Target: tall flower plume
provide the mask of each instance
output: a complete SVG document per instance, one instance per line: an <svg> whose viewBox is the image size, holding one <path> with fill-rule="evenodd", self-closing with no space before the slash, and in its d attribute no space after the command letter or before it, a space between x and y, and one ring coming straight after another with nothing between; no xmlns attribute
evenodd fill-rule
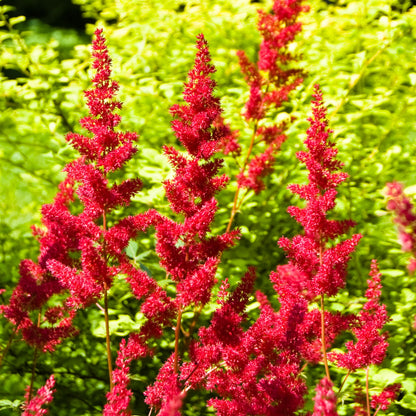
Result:
<svg viewBox="0 0 416 416"><path fill-rule="evenodd" d="M416 216L414 212L414 207L409 198L405 195L403 184L396 182L386 183L386 188L385 193L388 199L387 204L387 209L393 212L395 216L394 221L397 226L399 240L403 251L411 253L411 257L408 263L408 268L410 272L414 272L416 269Z"/></svg>
<svg viewBox="0 0 416 416"><path fill-rule="evenodd" d="M111 79L111 62L101 29L97 29L92 45L93 67L95 74L92 79L93 88L85 92L90 115L80 120L80 124L91 133L92 138L74 133L68 134L66 138L81 155L78 159L68 164L64 170L67 174L67 204L55 204L43 207L43 213L47 218L49 229L56 227L65 228L67 246L60 249L67 257L42 259L49 270L71 294L68 302L75 307L85 307L95 302L111 287L113 278L118 272L119 268L108 261L111 256L116 256L124 247L124 241L115 248L114 239L106 237L113 234L108 226L108 214L116 207L129 204L131 197L141 189L141 181L137 179L126 180L118 184L109 184L108 173L120 169L134 154L137 149L133 146L138 136L134 133L123 133L115 130L121 119L115 111L121 108L123 104L115 98L119 88L118 84ZM71 213L69 205L76 198L83 208L81 213L76 216ZM40 239L46 244L56 244L52 236L47 233ZM72 260L74 250L81 255L77 261Z"/></svg>
<svg viewBox="0 0 416 416"><path fill-rule="evenodd" d="M258 194L265 186L263 180L272 170L276 154L287 137L284 133L288 126L288 121L279 124L266 122L269 110L281 108L283 104L289 100L289 94L302 83L305 73L302 69L294 68L290 64L298 59L290 52L289 46L303 27L297 19L301 13L308 10L301 0L275 0L273 4L272 13L267 13L259 9L258 29L262 37L257 62L251 62L244 51L238 51L238 55L242 72L250 89L250 95L245 107L244 116L246 120L254 124L254 130L247 157L238 176L238 187L251 189ZM263 143L265 149L253 157L251 154L255 143Z"/></svg>
<svg viewBox="0 0 416 416"><path fill-rule="evenodd" d="M173 212L182 215L183 221L177 222L161 216L156 226L157 252L161 260L161 264L173 281L177 282L177 297L178 307L185 307L191 304L204 304L208 302L215 279L215 274L219 257L223 250L232 245L238 233L234 232L215 236L209 236L210 228L217 210L215 194L227 184L228 178L224 175L217 175L222 165L222 159L216 158L217 147L224 131L213 126L215 120L221 112L219 100L213 94L215 83L210 76L216 69L210 62L210 56L207 43L202 34L197 39L197 52L193 69L189 72L183 95L187 104L175 105L170 109L173 116L172 127L177 137L186 150L186 154L181 153L172 146L164 146L164 152L174 169L174 177L164 182L166 194Z"/></svg>
<svg viewBox="0 0 416 416"><path fill-rule="evenodd" d="M345 283L346 269L349 258L361 237L358 233L350 238L333 245L329 246L330 241L346 233L354 224L351 220L338 221L327 219L327 212L335 208L335 200L337 193L336 187L348 177L347 173L338 171L342 168L342 163L336 159L337 150L329 139L331 131L327 126L326 112L319 87L315 86L313 106L313 116L309 119L310 125L305 143L308 150L297 152L298 159L305 164L308 171L309 184L303 185L294 184L288 187L293 193L297 194L307 202L304 208L294 206L289 207L288 212L304 227L304 235L298 235L291 239L284 237L279 240L279 244L286 252L291 264L300 272L305 274L307 289L313 297L320 295L334 296Z"/></svg>

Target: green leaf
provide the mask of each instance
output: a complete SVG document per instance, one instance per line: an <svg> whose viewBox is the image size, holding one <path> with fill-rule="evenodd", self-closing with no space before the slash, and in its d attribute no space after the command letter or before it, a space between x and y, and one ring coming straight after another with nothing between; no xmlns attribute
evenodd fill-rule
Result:
<svg viewBox="0 0 416 416"><path fill-rule="evenodd" d="M377 382L384 385L388 385L396 383L404 379L404 374L398 373L390 369L382 369L372 377Z"/></svg>
<svg viewBox="0 0 416 416"><path fill-rule="evenodd" d="M408 393L409 394L405 394L405 395L400 402L400 406L413 411L416 411L416 395Z"/></svg>
<svg viewBox="0 0 416 416"><path fill-rule="evenodd" d="M24 16L18 16L16 17L11 17L9 20L10 25L13 26L22 22L26 21L26 17Z"/></svg>

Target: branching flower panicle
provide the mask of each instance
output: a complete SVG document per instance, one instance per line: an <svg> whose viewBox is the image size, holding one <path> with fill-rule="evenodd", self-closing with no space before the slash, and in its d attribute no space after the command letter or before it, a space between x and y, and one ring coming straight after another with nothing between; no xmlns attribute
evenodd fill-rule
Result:
<svg viewBox="0 0 416 416"><path fill-rule="evenodd" d="M413 205L409 198L404 194L404 185L397 182L387 183L385 193L388 199L387 204L387 209L393 212L395 216L394 221L397 225L399 240L403 251L412 253L408 263L408 269L412 274L416 269L416 217Z"/></svg>
<svg viewBox="0 0 416 416"><path fill-rule="evenodd" d="M164 182L166 194L173 212L183 216L183 222L177 222L161 216L156 225L157 252L167 273L177 284L177 300L179 309L192 304L204 304L208 302L214 282L219 257L223 250L232 245L237 233L227 233L217 236L209 236L210 228L217 210L216 193L226 185L228 178L224 175L219 176L218 172L222 165L222 160L214 157L219 143L222 137L223 130L212 126L222 110L218 99L212 95L216 83L209 76L216 70L211 63L207 43L202 34L197 38L197 52L193 69L189 72L188 81L185 85L184 96L185 104L172 106L171 111L174 117L172 125L175 134L186 150L188 154L181 154L174 147L165 146L164 151L174 169L174 177Z"/></svg>
<svg viewBox="0 0 416 416"><path fill-rule="evenodd" d="M300 14L309 9L299 0L275 0L273 6L273 12L269 13L259 10L258 29L262 38L257 62L251 62L243 51L238 52L241 69L250 88L250 95L245 108L244 116L247 121L254 123L252 140L242 168L238 176L238 187L254 190L258 194L264 187L263 178L269 174L272 170L276 154L287 137L284 132L288 126L286 121L279 124L267 122L266 120L271 110L281 108L284 102L289 101L289 93L302 83L305 74L303 70L291 67L291 63L298 59L289 51L289 45L294 41L295 37L302 29L301 23L297 21ZM255 143L263 143L266 149L251 158L251 154Z"/></svg>
<svg viewBox="0 0 416 416"><path fill-rule="evenodd" d="M27 389L26 397L26 402L22 416L43 416L48 414L48 409L43 407L53 401L53 395L55 391L54 387L55 385L55 379L52 374L49 379L46 381L45 385L38 389L36 395L29 400L31 393L30 388Z"/></svg>
<svg viewBox="0 0 416 416"><path fill-rule="evenodd" d="M308 170L309 183L305 185L289 185L289 189L306 201L306 207L300 208L295 206L289 207L288 212L304 227L304 235L298 235L291 239L284 237L279 240L279 244L286 252L291 264L297 268L301 273L305 274L307 289L313 297L320 295L334 296L344 285L347 263L362 235L356 234L350 238L332 246L327 245L330 241L346 233L354 224L351 220L338 221L327 219L327 212L335 207L336 187L347 178L348 174L339 171L342 166L341 162L336 159L337 150L329 139L331 131L327 127L326 112L319 87L316 85L313 104L313 115L309 120L310 124L305 142L308 151L297 152L298 159L305 164Z"/></svg>
<svg viewBox="0 0 416 416"><path fill-rule="evenodd" d="M380 304L381 291L382 287L381 282L381 277L376 260L372 260L370 275L371 279L367 280L368 286L366 293L367 301L364 306L358 317L358 322L353 331L357 339L356 344L349 340L345 345L349 352L342 354L334 354L333 358L337 360L338 366L353 371L360 368L364 368L372 364L379 365L384 361L388 345L386 333L380 333L388 319L387 313L385 305Z"/></svg>

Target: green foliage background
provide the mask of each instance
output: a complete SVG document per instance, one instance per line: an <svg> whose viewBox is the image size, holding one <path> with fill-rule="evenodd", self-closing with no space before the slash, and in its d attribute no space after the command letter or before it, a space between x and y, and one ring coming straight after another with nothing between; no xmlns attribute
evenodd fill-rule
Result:
<svg viewBox="0 0 416 416"><path fill-rule="evenodd" d="M4 303L17 279L20 259L38 257L38 247L30 232L30 225L40 223L40 206L51 201L62 178L61 168L76 156L63 137L70 131L81 132L77 120L87 114L82 91L89 87L90 39L96 26L104 27L113 64L113 78L119 82L123 104L121 129L139 132L139 153L122 174L126 177L139 176L144 182L144 187L127 211L142 212L151 207L169 213L161 183L169 174L169 167L161 153L162 144L177 144L170 127L169 107L182 100L183 83L193 62L195 36L202 31L209 42L213 62L216 67L217 94L221 99L226 120L247 139L250 130L240 115L249 93L239 69L235 51L242 49L255 60L260 39L256 27L256 8L270 9L271 1L227 0L206 0L199 2L187 0L73 0L94 23L86 26L85 33L48 26L39 21L24 21L23 17L8 18L11 9L4 0L0 4L0 280L7 293L1 296ZM412 326L416 310L416 282L406 269L407 255L401 252L392 220L386 211L383 190L386 183L395 179L405 183L409 195L416 194L416 68L416 8L402 0L341 0L331 5L318 0L310 0L311 11L303 16L304 28L294 47L301 56L299 64L309 72L304 85L293 93L291 102L271 117L278 119L296 116L264 193L250 196L235 221L243 232L239 244L224 255L220 275L235 284L249 265L257 265L259 274L258 286L274 298L268 275L276 266L286 261L276 242L281 235L294 236L299 230L286 211L287 206L298 202L286 188L287 184L304 182L307 176L295 157L305 135L313 85L318 82L322 87L339 153L351 178L339 189L339 201L333 216L353 219L358 223L354 231L364 235L350 265L347 288L332 304L333 309L356 310L362 304L371 258L377 258L383 272L384 300L390 313L390 350L383 368L372 368L371 383L379 387L398 381L403 383L403 398L390 414L416 415L416 372L415 331ZM57 393L51 409L51 415L99 415L101 411L107 389L102 316L100 310L91 308L77 319L82 334L60 346L55 356L43 356L37 371L39 385L53 372L57 375ZM33 353L24 345L14 343L0 372L0 414L18 413L25 386L29 383ZM141 322L137 306L120 281L111 294L111 322L115 351L118 341ZM142 392L153 380L161 363L170 353L174 337L163 339L157 357L135 364L132 383L135 395L134 414L148 414L142 402ZM130 245L128 254L157 278L164 278L153 251L152 235L144 235ZM232 179L230 187L219 195L220 209L215 228L225 230L236 182ZM203 397L194 395L187 400L185 414L211 414L202 403ZM6 345L11 330L3 319L0 331L0 343ZM311 391L322 369L316 368L307 372ZM236 176L237 169L232 159L226 159L225 171L232 178ZM344 398L340 414L351 414L351 397ZM352 385L361 374L347 380ZM210 319L208 309L203 319Z"/></svg>

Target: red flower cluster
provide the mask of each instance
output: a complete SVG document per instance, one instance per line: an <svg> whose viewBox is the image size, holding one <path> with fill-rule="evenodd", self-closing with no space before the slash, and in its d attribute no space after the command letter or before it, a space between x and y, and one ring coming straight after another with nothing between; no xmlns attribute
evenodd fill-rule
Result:
<svg viewBox="0 0 416 416"><path fill-rule="evenodd" d="M114 247L113 229L107 227L107 215L117 206L129 204L131 197L142 187L139 179L127 180L119 184L109 185L108 173L119 169L137 152L133 144L137 137L136 133L121 133L114 130L120 122L120 116L113 111L121 108L121 103L115 99L118 88L118 84L110 79L111 72L109 55L101 29L97 29L93 43L94 68L96 73L92 80L94 88L85 92L91 116L81 119L80 124L93 134L92 138L73 133L67 134L67 139L81 154L80 158L66 166L67 180L71 187L71 194L68 188L68 202L73 201L75 193L84 208L79 215L73 215L68 207L58 207L56 203L43 209L48 211L48 220L55 223L63 224L67 232L65 238L68 242L66 250L61 250L68 258L53 258L46 261L47 268L71 294L68 303L75 307L85 307L95 302L111 287L113 278L120 270L114 265L109 264L109 258L120 253L124 246ZM80 253L80 257L77 261L72 260L74 251ZM119 226L115 225L117 231Z"/></svg>
<svg viewBox="0 0 416 416"><path fill-rule="evenodd" d="M339 416L336 409L337 397L333 390L333 384L328 378L323 378L319 383L316 388L316 392L313 416Z"/></svg>
<svg viewBox="0 0 416 416"><path fill-rule="evenodd" d="M189 72L183 95L187 104L174 106L170 109L174 117L172 125L175 134L187 151L187 154L182 154L172 147L165 146L164 151L175 171L174 177L165 182L166 194L173 212L183 216L183 222L176 222L165 217L160 216L156 224L157 251L161 264L173 281L177 282L177 294L176 301L179 309L192 304L206 304L210 298L219 258L223 250L232 245L238 233L232 232L217 236L209 236L210 228L217 210L216 193L226 185L228 179L225 175L216 176L222 165L222 160L214 157L224 129L213 127L214 122L222 111L218 99L212 95L215 83L209 76L216 70L211 63L207 43L203 36L199 34L197 42L197 52L193 69Z"/></svg>
<svg viewBox="0 0 416 416"><path fill-rule="evenodd" d="M227 293L228 282L223 284L218 301L221 307L214 312L210 326L199 329L199 340L192 344L190 351L192 362L183 364L181 368L181 379L186 380L187 388L202 388L214 392L217 397L210 399L208 404L214 407L219 416L238 415L238 416L257 415L292 414L303 405L303 396L307 390L302 379L298 377L301 366L299 355L296 351L296 345L288 340L293 332L297 333L297 328L289 325L295 324L295 316L289 324L285 316L281 317L279 313L274 312L267 299L261 292L256 293L260 306L260 315L256 322L247 328L245 310L254 286L255 274L254 269L250 269L232 293Z"/></svg>
<svg viewBox="0 0 416 416"><path fill-rule="evenodd" d="M412 203L404 193L404 189L403 185L397 182L394 182L386 184L386 195L388 199L387 205L387 209L394 212L395 216L394 221L397 225L399 238L403 252L410 252L412 256L409 261L408 266L409 271L413 273L416 269L416 216L413 212L414 208Z"/></svg>
<svg viewBox="0 0 416 416"><path fill-rule="evenodd" d="M379 334L388 319L385 305L379 303L381 295L381 273L379 273L376 260L372 260L370 275L371 279L367 280L368 286L366 293L367 301L358 317L358 321L353 331L357 339L356 343L349 341L345 344L349 352L342 354L334 354L332 357L337 360L339 367L344 367L351 371L361 368L364 368L372 364L378 365L381 364L385 357L388 344L386 334Z"/></svg>
<svg viewBox="0 0 416 416"><path fill-rule="evenodd" d="M402 386L398 383L388 386L378 395L372 395L371 406L374 410L375 409L387 410L397 397L399 393L401 387Z"/></svg>
<svg viewBox="0 0 416 416"><path fill-rule="evenodd" d="M48 414L48 410L42 407L50 403L53 399L53 395L55 391L54 387L55 385L55 380L52 374L49 379L46 381L45 385L40 388L37 392L35 396L29 400L30 394L30 388L27 389L26 397L26 402L22 416L43 416Z"/></svg>
<svg viewBox="0 0 416 416"><path fill-rule="evenodd" d="M339 221L327 219L327 212L335 208L336 186L347 178L347 174L338 170L343 166L341 162L335 159L337 150L329 139L331 131L327 127L326 112L319 87L315 86L313 106L313 117L309 119L310 125L305 143L309 151L297 152L298 159L305 164L309 172L308 177L309 183L305 185L290 185L289 189L306 201L306 206L302 208L292 206L287 210L305 229L304 235L298 235L291 239L283 237L279 240L279 244L286 252L291 264L306 277L303 279L305 288L311 298L321 295L334 296L345 283L346 269L350 254L353 252L362 235L357 234L348 239L328 247L328 242L344 234L354 223L349 220ZM277 272L282 269L278 267Z"/></svg>
<svg viewBox="0 0 416 416"><path fill-rule="evenodd" d="M211 65L207 42L200 34L197 38L197 52L193 69L189 72L184 91L185 105L174 105L171 110L174 117L172 125L175 134L186 150L186 154L181 153L173 147L165 146L164 151L174 169L174 177L164 182L166 194L173 212L182 216L183 220L177 222L153 211L123 220L118 224L124 227L125 236L122 235L122 228L117 228L120 233L117 239L126 241L133 236L135 230L143 229L152 224L156 229L156 251L159 256L161 265L166 271L169 278L176 282L176 296L174 300L168 297L155 281L126 262L122 262L122 271L128 275L127 279L131 285L134 294L138 297L146 297L141 310L148 319L140 331L141 339L145 340L162 334L161 329L170 324L176 313L179 324L181 319L182 310L192 304L202 306L209 301L214 284L217 267L222 252L233 244L239 232L231 232L216 236L208 235L217 209L216 193L226 185L228 179L225 175L217 176L218 172L222 165L222 160L214 157L220 142L226 133L223 126L216 125L215 121L221 113L219 100L212 95L216 83L209 77L216 69ZM182 395L176 372L179 358L175 353L160 371L159 375L154 385L148 387L146 394L148 404L159 410L159 414L176 414L174 409L181 407ZM119 371L123 376L118 389L122 392L126 387L125 378L128 370L127 365L131 359L123 355L121 349L119 359ZM121 396L114 389L109 396L111 403L107 409L127 409L125 403L117 403L117 398Z"/></svg>
<svg viewBox="0 0 416 416"><path fill-rule="evenodd" d="M302 5L302 0L275 0L273 6L273 12L269 13L259 10L258 29L262 37L257 63L251 62L243 51L238 51L238 55L242 72L250 88L250 95L246 105L244 116L246 120L254 122L254 131L245 162L237 178L239 187L253 190L257 193L264 189L263 178L271 172L276 153L287 138L284 132L287 127L287 123L275 124L265 124L264 120L269 110L273 108L280 108L289 98L289 93L303 82L304 72L300 69L290 68L290 63L296 61L296 57L289 51L289 45L301 30L301 23L296 21L300 13L308 10L307 6ZM255 142L264 144L265 150L249 160Z"/></svg>

